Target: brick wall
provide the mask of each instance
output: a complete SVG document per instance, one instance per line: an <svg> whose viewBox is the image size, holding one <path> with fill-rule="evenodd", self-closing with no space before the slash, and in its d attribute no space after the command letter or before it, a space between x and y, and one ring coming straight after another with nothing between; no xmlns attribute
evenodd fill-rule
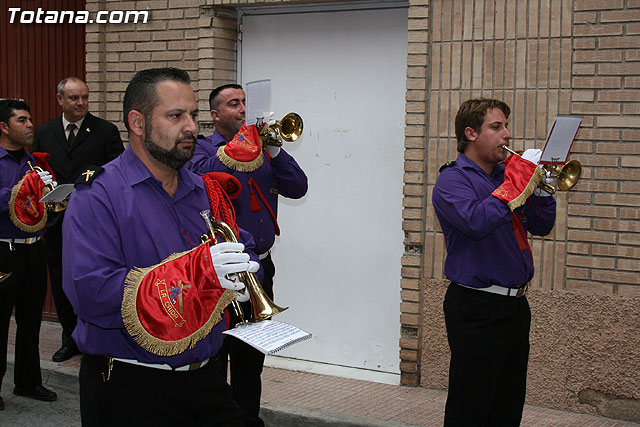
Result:
<svg viewBox="0 0 640 427"><path fill-rule="evenodd" d="M513 108L510 123L515 148L542 148L555 115L582 115L583 121L570 157L582 162L583 178L571 192L559 192L556 226L550 237L530 239L537 269L530 298L533 314L528 400L532 403L580 411L603 413L580 398L592 390L636 407L640 397L635 385L640 379L636 372L629 374L629 367L640 363L636 325L640 323L640 221L640 128L640 54L640 1L554 0L542 3L517 0L418 0L410 2L409 43L427 43L429 49L409 48L404 218L408 246L403 269L402 383L447 388L448 350L442 314L442 300L447 281L443 280L444 241L430 201L439 166L457 156L453 121L459 104L468 98L481 96L503 99ZM558 337L564 337L578 347L567 354L558 353ZM571 316L580 332L567 338L567 316ZM416 278L415 268L419 263L408 255L421 253L423 266ZM418 79L426 69L426 91L420 92ZM599 342L597 358L583 342ZM411 178L415 171L423 171L424 182ZM423 122L413 116L423 111L426 118ZM563 386L554 386L548 373ZM586 317L598 319L589 327ZM424 208L424 218L414 211ZM420 153L426 161L420 165ZM428 14L421 12L427 4Z"/></svg>
<svg viewBox="0 0 640 427"><path fill-rule="evenodd" d="M174 66L187 70L194 82L192 86L198 94L200 62L200 17L199 0L155 0L134 2L102 0L87 0L86 10L93 12L102 11L127 10L149 11L150 15L147 23L109 24L86 24L87 58L86 77L91 95L91 110L98 115L118 125L124 140L128 141L122 118L122 101L126 87L131 78L137 71L151 67Z"/></svg>
<svg viewBox="0 0 640 427"><path fill-rule="evenodd" d="M580 191L570 194L569 199L567 269L566 288L613 294L640 296L640 247L638 243L640 236L640 130L640 38L640 1L611 1L575 0L574 5L573 93L571 106L572 114L584 115L584 124L580 134L580 144L576 155L586 167L588 179L581 185Z"/></svg>
<svg viewBox="0 0 640 427"><path fill-rule="evenodd" d="M410 0L408 34L407 81L405 144L405 169L403 209L403 229L405 236L405 253L402 258L401 299L401 310L400 367L402 384L416 386L420 384L420 367L422 359L421 336L421 308L423 295L420 291L421 278L431 269L431 265L424 257L425 253L431 252L433 242L425 238L425 208L429 202L426 183L429 178L427 173L428 165L426 161L431 154L428 150L426 128L429 116L427 104L430 82L429 48L431 40L430 29L430 0Z"/></svg>

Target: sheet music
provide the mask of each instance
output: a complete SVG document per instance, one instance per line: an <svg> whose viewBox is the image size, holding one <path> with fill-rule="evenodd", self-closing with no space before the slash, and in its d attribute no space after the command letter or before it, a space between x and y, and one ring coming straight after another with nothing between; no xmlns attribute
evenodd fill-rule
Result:
<svg viewBox="0 0 640 427"><path fill-rule="evenodd" d="M565 164L567 160L574 140L582 120L582 117L572 116L557 116L547 138L539 164Z"/></svg>
<svg viewBox="0 0 640 427"><path fill-rule="evenodd" d="M225 334L233 336L243 341L257 349L263 353L270 355L298 342L311 338L310 334L292 325L282 322L270 320L265 320L260 322L244 324L232 329L222 332Z"/></svg>
<svg viewBox="0 0 640 427"><path fill-rule="evenodd" d="M63 184L59 185L40 199L40 202L61 202L74 191L74 184Z"/></svg>
<svg viewBox="0 0 640 427"><path fill-rule="evenodd" d="M271 83L270 79L264 79L251 82L245 84L246 94L246 112L245 116L247 125L256 124L258 117L264 117L265 121L269 120L265 117L271 110Z"/></svg>

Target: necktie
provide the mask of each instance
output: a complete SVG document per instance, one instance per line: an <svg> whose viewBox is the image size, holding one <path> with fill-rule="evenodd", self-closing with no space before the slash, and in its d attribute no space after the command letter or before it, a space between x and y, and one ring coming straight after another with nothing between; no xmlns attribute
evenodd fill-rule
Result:
<svg viewBox="0 0 640 427"><path fill-rule="evenodd" d="M76 125L71 123L67 126L67 130L69 130L68 143L69 146L73 145L73 144L75 141L75 133Z"/></svg>

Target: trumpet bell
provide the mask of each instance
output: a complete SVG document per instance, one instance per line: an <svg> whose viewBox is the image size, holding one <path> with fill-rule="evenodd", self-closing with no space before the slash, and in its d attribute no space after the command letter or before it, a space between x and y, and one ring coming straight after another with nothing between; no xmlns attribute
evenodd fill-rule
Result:
<svg viewBox="0 0 640 427"><path fill-rule="evenodd" d="M576 160L572 160L564 165L558 175L557 181L558 189L562 191L567 191L574 187L581 178L582 168L580 163Z"/></svg>
<svg viewBox="0 0 640 427"><path fill-rule="evenodd" d="M300 115L292 112L284 116L279 125L280 129L280 133L282 137L285 141L292 142L297 140L301 136L303 129L303 121Z"/></svg>
<svg viewBox="0 0 640 427"><path fill-rule="evenodd" d="M289 307L281 307L275 304L266 294L258 283L257 285L253 284L247 287L251 297L251 304L252 308L251 319L252 322L258 322L270 319L274 316L286 310Z"/></svg>
<svg viewBox="0 0 640 427"><path fill-rule="evenodd" d="M0 272L0 282L1 282L9 278L12 274L11 272Z"/></svg>

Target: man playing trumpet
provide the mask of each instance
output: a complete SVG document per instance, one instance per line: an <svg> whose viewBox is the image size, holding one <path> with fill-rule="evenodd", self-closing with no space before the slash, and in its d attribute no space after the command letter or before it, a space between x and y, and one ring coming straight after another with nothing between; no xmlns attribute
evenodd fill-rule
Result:
<svg viewBox="0 0 640 427"><path fill-rule="evenodd" d="M211 113L215 126L214 135L198 139L193 158L188 166L196 173L205 173L213 171L229 173L242 183L242 193L232 201L237 217L238 224L253 235L264 275L261 285L269 299L274 299L273 282L275 267L270 254L276 235L280 234L277 218L279 196L298 199L305 195L308 187L306 175L292 156L278 146L261 146L256 127L245 125L245 93L241 85L227 84L213 90L209 97ZM261 390L261 377L264 361L264 354L233 337L228 337L225 344L230 354L230 382L234 397L246 413L248 426L264 426L263 421L259 417ZM246 314L251 313L248 303L243 306Z"/></svg>
<svg viewBox="0 0 640 427"><path fill-rule="evenodd" d="M442 168L433 192L433 205L444 234L447 252L444 274L451 281L444 300L445 319L451 355L448 395L445 412L445 426L519 426L525 399L531 313L525 294L534 273L533 259L526 233L543 236L551 232L555 219L556 202L551 195L536 188L545 175L537 165L542 150L526 150L522 157L514 155L505 162L509 154L503 147L509 145L511 137L508 127L509 107L502 101L486 99L471 99L461 105L455 120L458 156L455 162L448 163Z"/></svg>

